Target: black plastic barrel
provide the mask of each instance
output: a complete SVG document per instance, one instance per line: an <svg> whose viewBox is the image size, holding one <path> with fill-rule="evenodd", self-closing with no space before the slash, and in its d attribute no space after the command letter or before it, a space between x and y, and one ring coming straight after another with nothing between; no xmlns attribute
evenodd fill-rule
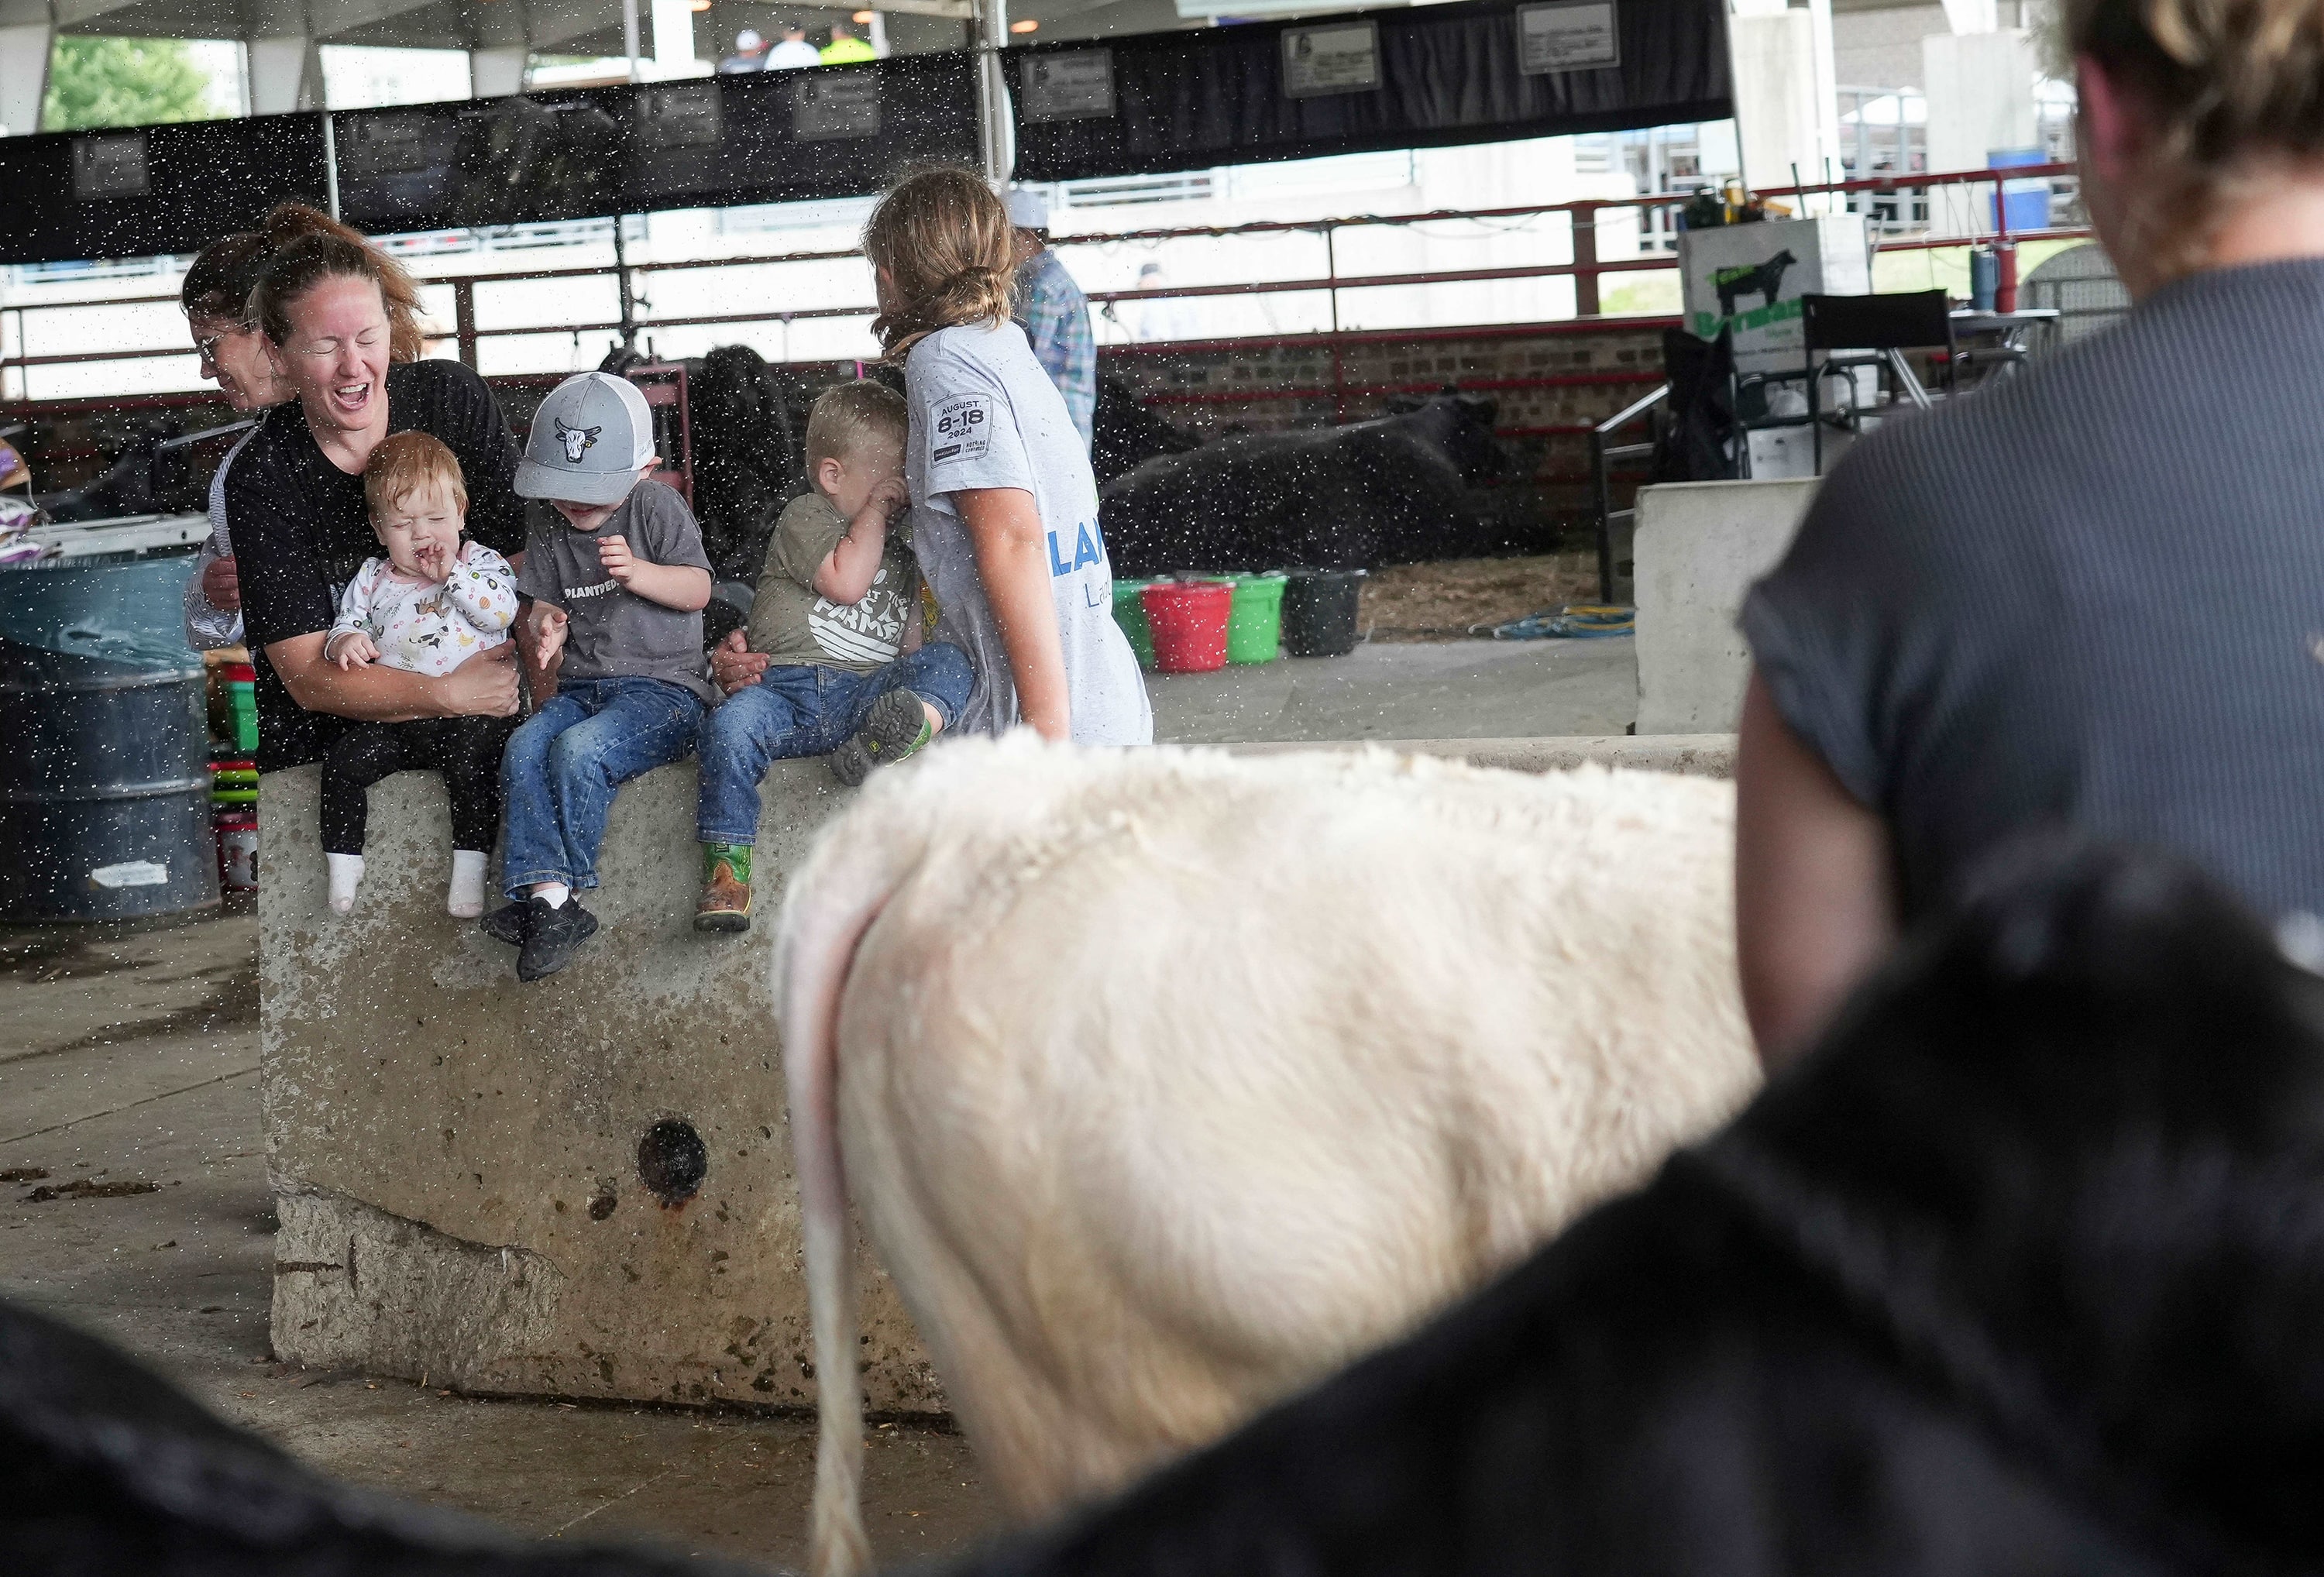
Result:
<svg viewBox="0 0 2324 1577"><path fill-rule="evenodd" d="M0 920L14 923L143 918L214 905L220 899L215 844L210 824L203 669L180 634L178 599L191 563L181 559L75 567L39 567L0 572Z"/></svg>
<svg viewBox="0 0 2324 1577"><path fill-rule="evenodd" d="M1360 569L1301 569L1289 570L1282 602L1281 619L1284 645L1293 657L1338 656L1351 652L1357 641L1361 584L1366 572Z"/></svg>

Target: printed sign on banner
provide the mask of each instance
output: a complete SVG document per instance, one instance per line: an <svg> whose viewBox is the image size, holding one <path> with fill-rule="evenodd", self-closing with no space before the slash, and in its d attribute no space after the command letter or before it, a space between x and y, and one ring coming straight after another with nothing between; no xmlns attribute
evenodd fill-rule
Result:
<svg viewBox="0 0 2324 1577"><path fill-rule="evenodd" d="M1096 48L1028 57L1020 65L1020 110L1028 123L1041 123L1079 118L1111 117L1115 114L1115 92L1111 50Z"/></svg>
<svg viewBox="0 0 2324 1577"><path fill-rule="evenodd" d="M448 146L438 147L438 117L425 113L340 117L336 140L342 173L347 179L361 180L424 171L448 152Z"/></svg>
<svg viewBox="0 0 2324 1577"><path fill-rule="evenodd" d="M1619 48L1615 0L1553 0L1549 3L1521 5L1516 11L1520 38L1519 70L1527 76L1619 66Z"/></svg>
<svg viewBox="0 0 2324 1577"><path fill-rule="evenodd" d="M1805 294L1865 294L1872 290L1864 217L1835 215L1686 230L1678 237L1685 327L1699 338L1714 339L1723 326L1732 327L1735 365L1739 372L1762 372L1800 367L1803 356L1800 297Z"/></svg>
<svg viewBox="0 0 2324 1577"><path fill-rule="evenodd" d="M1283 81L1285 96L1295 98L1377 89L1381 84L1378 28L1376 23L1369 22L1288 29L1282 34Z"/></svg>
<svg viewBox="0 0 2324 1577"><path fill-rule="evenodd" d="M793 130L800 141L860 138L877 135L882 130L878 74L872 70L799 72L794 78Z"/></svg>
<svg viewBox="0 0 2324 1577"><path fill-rule="evenodd" d="M81 137L72 147L72 189L76 201L143 198L149 195L146 137L142 130Z"/></svg>
<svg viewBox="0 0 2324 1577"><path fill-rule="evenodd" d="M720 90L714 82L650 88L640 96L637 104L641 141L649 149L669 149L718 144L724 133Z"/></svg>

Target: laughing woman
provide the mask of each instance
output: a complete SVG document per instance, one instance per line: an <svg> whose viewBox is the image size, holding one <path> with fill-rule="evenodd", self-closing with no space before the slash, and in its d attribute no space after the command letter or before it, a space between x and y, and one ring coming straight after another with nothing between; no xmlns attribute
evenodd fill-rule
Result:
<svg viewBox="0 0 2324 1577"><path fill-rule="evenodd" d="M374 664L341 671L323 653L340 590L377 549L364 501L362 474L374 448L393 431L424 430L446 443L459 461L469 501L466 526L473 539L512 558L524 548L523 511L511 486L519 454L510 429L481 378L456 362L394 360L398 323L389 298L399 274L372 246L328 234L300 241L271 262L251 303L290 401L268 414L234 465L226 487L226 515L237 562L246 636L256 665L262 772L317 760L349 722L398 722L455 715L514 715L519 700L515 652L504 643L437 678Z"/></svg>
<svg viewBox="0 0 2324 1577"><path fill-rule="evenodd" d="M304 238L328 234L360 243L360 235L310 206L288 201L271 209L257 230L224 235L203 249L184 278L180 298L202 375L216 382L227 403L240 415L260 414L290 397L250 309L251 295L275 257ZM213 475L207 506L212 531L203 547L185 595L187 638L198 650L239 645L244 641L237 572L226 518L225 484L231 469L256 430L254 426L228 452ZM386 290L392 326L392 360L414 361L421 350L416 290L406 276L391 272Z"/></svg>

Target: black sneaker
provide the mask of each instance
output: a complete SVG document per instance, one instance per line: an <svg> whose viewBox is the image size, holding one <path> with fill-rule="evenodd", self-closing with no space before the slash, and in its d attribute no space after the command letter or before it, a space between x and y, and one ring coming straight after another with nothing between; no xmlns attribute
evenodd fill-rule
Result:
<svg viewBox="0 0 2324 1577"><path fill-rule="evenodd" d="M918 696L910 690L890 690L877 698L867 714L862 727L828 757L834 772L842 785L860 787L873 768L890 765L908 758L929 742L934 733Z"/></svg>
<svg viewBox="0 0 2324 1577"><path fill-rule="evenodd" d="M526 933L516 968L517 977L523 982L538 981L561 970L572 961L583 943L596 932L599 923L573 896L562 905L552 908L544 899L529 899Z"/></svg>
<svg viewBox="0 0 2324 1577"><path fill-rule="evenodd" d="M510 945L521 947L527 937L529 908L525 901L512 901L482 917L478 923L480 929L487 936Z"/></svg>

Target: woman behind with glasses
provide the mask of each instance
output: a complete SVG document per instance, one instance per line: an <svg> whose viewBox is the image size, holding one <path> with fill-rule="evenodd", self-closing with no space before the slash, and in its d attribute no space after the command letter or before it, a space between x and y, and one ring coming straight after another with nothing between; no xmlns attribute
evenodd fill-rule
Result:
<svg viewBox="0 0 2324 1577"><path fill-rule="evenodd" d="M181 285L180 299L203 376L213 380L237 414L262 412L290 397L292 390L277 372L250 309L250 298L269 263L288 246L310 235L331 235L361 242L361 235L306 204L284 203L271 210L257 231L231 234L213 242L198 254ZM210 531L185 593L186 633L190 645L202 651L242 643L244 636L238 575L226 516L226 476L255 432L255 427L238 439L214 472L207 500ZM416 290L409 277L392 266L387 292L395 332L392 360L416 361L422 348Z"/></svg>

